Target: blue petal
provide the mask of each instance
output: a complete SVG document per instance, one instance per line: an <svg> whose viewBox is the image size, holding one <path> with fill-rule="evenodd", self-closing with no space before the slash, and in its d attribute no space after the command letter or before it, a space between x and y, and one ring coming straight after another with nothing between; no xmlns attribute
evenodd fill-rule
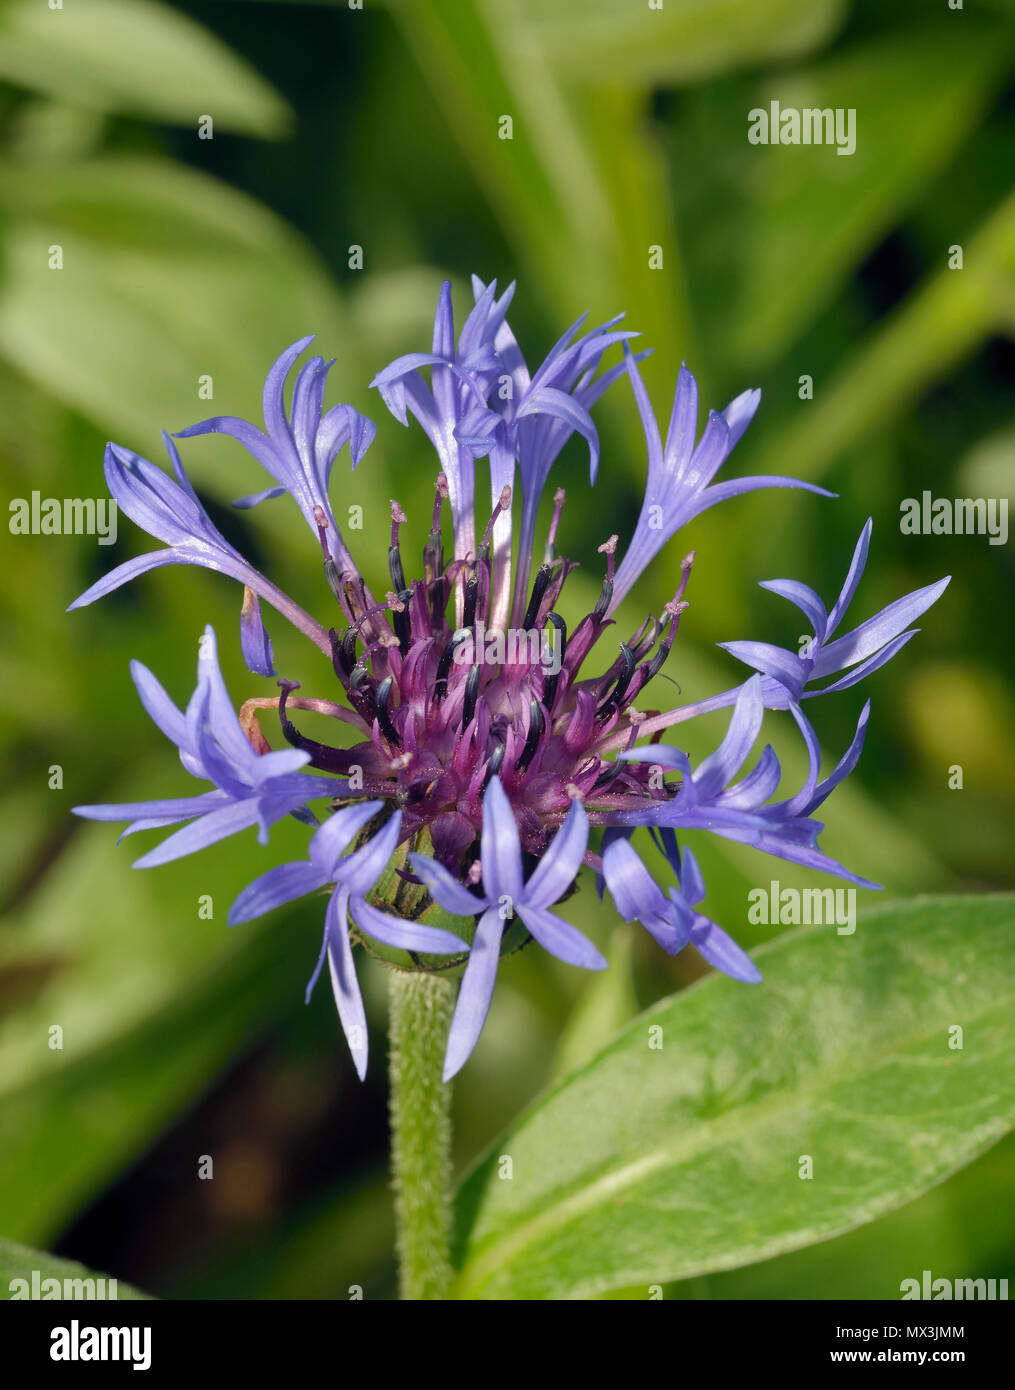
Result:
<svg viewBox="0 0 1015 1390"><path fill-rule="evenodd" d="M513 905L521 901L524 889L520 842L513 809L498 776L490 781L484 796L481 838L481 859L483 887L488 901L493 902L507 896Z"/></svg>
<svg viewBox="0 0 1015 1390"><path fill-rule="evenodd" d="M159 866L210 846L255 824L258 817L258 809L255 800L246 800L227 805L206 814L172 834L158 846L135 861L133 868L147 868Z"/></svg>
<svg viewBox="0 0 1015 1390"><path fill-rule="evenodd" d="M872 529L872 519L868 517L858 539L844 585L830 613L825 635L828 638L835 631L854 595L866 566Z"/></svg>
<svg viewBox="0 0 1015 1390"><path fill-rule="evenodd" d="M845 635L824 646L815 665L815 675L820 676L851 666L876 652L888 642L900 634L941 596L950 580L948 576L891 603L879 613Z"/></svg>
<svg viewBox="0 0 1015 1390"><path fill-rule="evenodd" d="M364 932L389 946L409 951L440 955L457 953L468 949L468 943L449 931L393 916L377 909L360 896L353 895L350 906L353 917Z"/></svg>
<svg viewBox="0 0 1015 1390"><path fill-rule="evenodd" d="M139 661L131 660L130 671L143 706L154 723L178 748L186 744L186 722L183 714L169 696L152 672Z"/></svg>
<svg viewBox="0 0 1015 1390"><path fill-rule="evenodd" d="M606 969L608 962L598 950L583 934L551 912L527 902L518 902L517 907L518 914L532 935L546 951L566 963L590 970Z"/></svg>
<svg viewBox="0 0 1015 1390"><path fill-rule="evenodd" d="M579 801L574 800L564 821L545 852L525 887L523 902L537 909L548 908L560 898L571 886L577 876L587 847L589 831L588 817Z"/></svg>
<svg viewBox="0 0 1015 1390"><path fill-rule="evenodd" d="M811 698L828 693L835 693L850 688L891 660L917 633L920 629L910 629L890 641L875 655L862 662L838 680L819 689L804 692L804 698Z"/></svg>
<svg viewBox="0 0 1015 1390"><path fill-rule="evenodd" d="M309 846L310 858L318 868L328 876L329 881L335 880L341 856L362 828L383 806L383 801L375 800L362 803L335 811L314 835Z"/></svg>
<svg viewBox="0 0 1015 1390"><path fill-rule="evenodd" d="M420 878L435 901L447 911L459 916L468 917L477 915L489 904L487 899L478 897L457 881L445 867L436 860L417 854L410 854L410 861L415 874Z"/></svg>
<svg viewBox="0 0 1015 1390"><path fill-rule="evenodd" d="M760 582L760 587L787 599L803 612L810 622L818 643L824 640L829 622L824 604L820 597L812 588L798 581L783 579Z"/></svg>
<svg viewBox="0 0 1015 1390"><path fill-rule="evenodd" d="M336 875L343 885L356 897L363 896L374 884L384 871L399 841L402 813L398 810L371 839L347 858L340 860L336 868Z"/></svg>
<svg viewBox="0 0 1015 1390"><path fill-rule="evenodd" d="M245 586L241 615L241 648L245 664L252 673L263 676L275 675L272 644L262 619L258 597L249 586Z"/></svg>
<svg viewBox="0 0 1015 1390"><path fill-rule="evenodd" d="M758 983L763 978L750 958L727 933L709 919L699 915L693 928L691 937L692 943L703 957L718 970L734 979L747 983Z"/></svg>
<svg viewBox="0 0 1015 1390"><path fill-rule="evenodd" d="M275 908L323 887L327 881L327 877L306 860L282 864L266 872L244 888L231 905L228 916L228 925L233 926L260 916Z"/></svg>
<svg viewBox="0 0 1015 1390"><path fill-rule="evenodd" d="M716 796L744 763L758 735L763 717L760 677L754 676L743 687L735 705L726 734L718 749L702 761L692 776L698 797L702 800L708 800Z"/></svg>
<svg viewBox="0 0 1015 1390"><path fill-rule="evenodd" d="M471 1054L482 1031L489 1009L496 977L501 940L505 924L495 907L484 912L478 924L469 954L469 958L461 983L457 1002L450 1029L442 1079L447 1082L460 1070Z"/></svg>
<svg viewBox="0 0 1015 1390"><path fill-rule="evenodd" d="M368 1055L368 1033L365 1012L356 974L348 932L347 908L348 890L339 889L331 896L326 913L327 954L334 998L358 1076L361 1080L365 1079Z"/></svg>
<svg viewBox="0 0 1015 1390"><path fill-rule="evenodd" d="M667 914L669 906L665 895L650 873L629 840L615 837L603 850L603 875L618 912L625 921L632 921L650 915Z"/></svg>

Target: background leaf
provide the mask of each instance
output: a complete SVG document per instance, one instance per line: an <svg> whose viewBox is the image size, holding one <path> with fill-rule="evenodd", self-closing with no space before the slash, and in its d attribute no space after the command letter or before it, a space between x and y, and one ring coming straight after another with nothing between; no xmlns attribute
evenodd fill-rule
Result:
<svg viewBox="0 0 1015 1390"><path fill-rule="evenodd" d="M11 1299L10 1282L15 1279L27 1279L31 1283L34 1272L38 1271L40 1279L75 1280L105 1278L77 1263L61 1259L44 1252L36 1251L0 1236L0 1300ZM148 1296L132 1288L127 1284L117 1281L117 1301L147 1300Z"/></svg>
<svg viewBox="0 0 1015 1390"><path fill-rule="evenodd" d="M765 985L750 990L717 976L643 1014L597 1059L549 1093L501 1137L460 1193L464 1245L460 1286L463 1296L493 1298L579 1298L628 1284L650 1284L744 1264L851 1229L909 1200L996 1141L1015 1121L1015 1030L1012 1026L1015 962L1007 944L1015 919L1015 897L919 899L862 916L855 935L839 937L826 928L791 933L757 954ZM506 1153L513 1161L512 1180L498 1181L497 1160ZM804 1155L813 1159L813 1179L797 1176ZM965 1032L961 1050L949 1047L950 1028ZM662 1028L663 1047L650 1047L650 1029Z"/></svg>
<svg viewBox="0 0 1015 1390"><path fill-rule="evenodd" d="M119 157L65 167L6 170L3 197L12 213L3 239L6 270L0 294L0 349L19 368L102 426L139 441L157 438L158 427L178 428L201 407L195 359L212 378L216 401L230 398L239 414L256 409L257 383L282 348L309 331L340 333L343 315L339 298L313 253L282 222L250 200L205 175L137 157ZM63 247L63 269L49 268L49 246Z"/></svg>
<svg viewBox="0 0 1015 1390"><path fill-rule="evenodd" d="M817 0L803 7L789 0L674 0L650 8L650 3L619 5L612 0L484 0L488 9L510 11L519 50L538 46L554 66L590 82L683 82L701 79L751 62L795 57L830 36L846 11L842 0Z"/></svg>
<svg viewBox="0 0 1015 1390"><path fill-rule="evenodd" d="M217 127L264 136L279 135L288 125L290 111L271 86L208 31L173 8L150 0L88 0L83 5L70 1L58 10L31 0L7 0L0 9L0 77L82 107L106 111L119 111L192 126L196 140L199 117L211 114Z"/></svg>

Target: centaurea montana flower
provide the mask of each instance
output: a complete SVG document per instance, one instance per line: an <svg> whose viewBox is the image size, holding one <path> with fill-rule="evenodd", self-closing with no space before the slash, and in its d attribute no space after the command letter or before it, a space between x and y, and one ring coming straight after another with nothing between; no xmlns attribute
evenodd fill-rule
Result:
<svg viewBox="0 0 1015 1390"><path fill-rule="evenodd" d="M595 651L637 577L684 524L715 503L761 487L821 489L785 476L715 479L758 409L759 392L743 392L697 436L697 385L685 366L680 373L664 445L628 339L615 318L584 334L578 319L532 375L505 318L512 294L473 280L475 305L456 340L449 285L441 289L431 351L401 357L373 379L396 420L414 416L434 445L439 468L420 574L407 578L401 541L408 518L394 501L387 555L391 590L376 600L339 532L329 494L336 452L348 442L355 467L374 435L373 424L346 405L322 411L326 363L314 357L299 371L288 411L284 383L310 339L292 344L270 370L264 393L265 429L220 416L178 434L228 433L268 470L276 485L244 503L289 493L320 540L337 626L319 624L249 567L212 526L169 445L178 482L110 445L106 470L113 496L142 527L169 543L170 551L129 562L77 600L80 606L157 563L195 563L223 571L274 604L327 653L344 701L295 695L299 682L280 679L280 695L249 700L234 728L220 713L222 690L206 695L205 714L169 716L145 678L138 686L152 716L179 745L188 769L211 777L238 822L249 817L255 766L296 756L320 777L270 764L272 799L254 815L264 831L286 809L305 819L314 796L330 796L333 813L315 833L308 861L271 870L238 896L230 921L240 921L331 883L324 942L339 1010L361 1076L366 1058L365 1023L351 960L350 914L361 937L406 950L405 968L453 968L460 938L429 924L437 909L474 922L450 1038L444 1074L455 1074L475 1045L488 1013L499 955L531 938L565 961L594 970L606 963L595 946L551 909L570 895L584 863L627 920L638 919L670 953L692 944L717 968L745 982L760 978L746 954L698 908L706 893L696 859L676 838L688 831L718 834L804 866L874 887L822 852L814 812L859 758L870 709L865 705L848 751L822 781L818 738L799 701L851 685L890 658L911 635L906 626L940 596L946 580L901 599L844 637L834 637L866 561L870 527L865 528L843 591L829 613L813 590L791 580L767 585L799 606L813 625L814 643L799 655L762 644L731 643L727 650L759 672L729 692L666 712L637 708L677 638L694 556L680 562L672 599L594 667ZM534 550L539 505L557 455L575 432L586 440L594 480L600 449L590 410L624 376L630 381L648 446L648 481L643 509L618 567L616 535L604 539L605 572L596 605L569 626L559 609L572 562L556 551L567 499L556 488L545 548ZM780 799L781 768L770 745L749 765L765 707L791 711L808 751L804 785ZM695 768L682 748L652 742L664 728L725 705L733 705L728 730L715 751ZM207 803L195 800L82 810L82 814L136 818L131 831L201 813ZM301 708L325 713L351 726L354 742L330 745L304 736L291 718ZM647 827L676 879L666 895L630 841ZM198 820L140 863L155 862L212 841ZM294 753L273 753L251 711L271 706ZM207 753L208 731L229 724L230 782ZM379 901L401 913L394 918L367 895L390 860L398 888ZM491 506L477 511L475 470L484 457L490 470ZM849 675L820 691L806 690L809 680L849 668ZM293 777L315 782L300 804L288 796ZM442 518L450 508L454 551L446 555ZM511 540L518 482L521 491L520 534ZM604 354L619 345L623 358L601 371ZM250 742L241 759L235 731Z"/></svg>

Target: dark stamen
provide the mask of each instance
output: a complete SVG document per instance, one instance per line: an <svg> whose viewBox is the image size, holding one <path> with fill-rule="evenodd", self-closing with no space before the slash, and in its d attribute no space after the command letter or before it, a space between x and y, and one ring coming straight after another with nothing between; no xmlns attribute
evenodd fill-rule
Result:
<svg viewBox="0 0 1015 1390"><path fill-rule="evenodd" d="M447 693L448 679L456 650L464 641L473 638L469 629L461 628L454 632L444 650L439 661L434 687L434 702L438 703L445 698Z"/></svg>
<svg viewBox="0 0 1015 1390"><path fill-rule="evenodd" d="M559 641L559 660L560 666L558 670L545 675L542 694L542 702L548 713L552 716L560 675L566 650L567 634L565 620L555 612L551 611L547 616L547 620L553 627L558 635Z"/></svg>
<svg viewBox="0 0 1015 1390"><path fill-rule="evenodd" d="M389 570L394 590L400 594L406 587L404 571L400 554L399 541L399 526L406 522L406 516L397 502L392 498L391 503L392 525L388 557Z"/></svg>
<svg viewBox="0 0 1015 1390"><path fill-rule="evenodd" d="M392 611L392 622L398 640L400 652L404 656L407 652L410 644L412 632L409 607L412 597L412 588L403 588L397 595L398 604L402 605L400 609L396 607Z"/></svg>
<svg viewBox="0 0 1015 1390"><path fill-rule="evenodd" d="M475 625L479 586L479 576L474 568L466 583L463 613L463 627L471 628Z"/></svg>
<svg viewBox="0 0 1015 1390"><path fill-rule="evenodd" d="M329 555L324 561L324 572L327 583L334 596L342 606L344 611L350 611L347 606L346 585L339 573L334 562Z"/></svg>
<svg viewBox="0 0 1015 1390"><path fill-rule="evenodd" d="M625 769L624 763L617 761L608 767L607 771L599 776L593 785L592 791L602 791L616 779Z"/></svg>
<svg viewBox="0 0 1015 1390"><path fill-rule="evenodd" d="M311 765L319 770L339 773L348 772L349 753L345 750L334 749L302 735L287 717L286 710L287 699L292 692L300 688L299 682L280 679L277 683L282 692L278 702L278 712L282 734L289 744L311 755Z"/></svg>
<svg viewBox="0 0 1015 1390"><path fill-rule="evenodd" d="M559 635L560 658L562 663L566 652L567 636L567 629L565 620L559 614L554 611L550 611L547 615L546 619L556 630Z"/></svg>
<svg viewBox="0 0 1015 1390"><path fill-rule="evenodd" d="M598 547L599 553L605 553L607 557L607 571L603 581L601 593L593 612L593 617L598 620L605 616L613 597L615 556L618 540L618 535L613 535L602 545Z"/></svg>
<svg viewBox="0 0 1015 1390"><path fill-rule="evenodd" d="M344 686L351 669L351 662L346 665L346 659L343 653L343 644L345 633L340 637L334 628L330 628L328 633L331 646L332 662L335 673Z"/></svg>
<svg viewBox="0 0 1015 1390"><path fill-rule="evenodd" d="M623 641L620 645L620 661L622 665L616 686L613 690L612 699L621 699L632 679L634 675L634 653L627 644Z"/></svg>
<svg viewBox="0 0 1015 1390"><path fill-rule="evenodd" d="M634 653L628 644L620 643L621 658L621 669L616 681L614 688L608 697L602 704L598 712L602 715L609 705L618 708L620 703L634 673L636 664Z"/></svg>
<svg viewBox="0 0 1015 1390"><path fill-rule="evenodd" d="M551 569L549 564L543 564L538 571L534 581L531 595L522 624L523 630L527 631L535 627L540 607L551 577Z"/></svg>
<svg viewBox="0 0 1015 1390"><path fill-rule="evenodd" d="M530 704L530 721L528 733L522 753L518 760L516 765L519 771L525 770L532 761L545 728L545 719L541 704L533 698Z"/></svg>
<svg viewBox="0 0 1015 1390"><path fill-rule="evenodd" d="M689 606L684 600L667 604L664 611L668 613L671 621L669 628L654 657L646 664L644 686L658 674L666 660L673 645L679 625L680 614Z"/></svg>
<svg viewBox="0 0 1015 1390"><path fill-rule="evenodd" d="M505 744L498 744L490 758L484 778L483 785L483 791L485 791L493 777L498 774L503 764L505 755Z"/></svg>
<svg viewBox="0 0 1015 1390"><path fill-rule="evenodd" d="M630 640L628 644L639 659L653 648L662 630L663 624L653 617L645 619Z"/></svg>
<svg viewBox="0 0 1015 1390"><path fill-rule="evenodd" d="M401 739L392 721L390 711L390 702L393 685L393 677L389 675L381 682L376 694L376 715L380 729L389 743L396 747L401 747Z"/></svg>
<svg viewBox="0 0 1015 1390"><path fill-rule="evenodd" d="M467 728L474 717L479 693L480 673L480 668L478 664L472 666L467 678L464 697L462 723L462 729Z"/></svg>
<svg viewBox="0 0 1015 1390"><path fill-rule="evenodd" d="M356 661L357 626L350 626L344 634L341 643L341 658L343 666L347 673L351 673Z"/></svg>

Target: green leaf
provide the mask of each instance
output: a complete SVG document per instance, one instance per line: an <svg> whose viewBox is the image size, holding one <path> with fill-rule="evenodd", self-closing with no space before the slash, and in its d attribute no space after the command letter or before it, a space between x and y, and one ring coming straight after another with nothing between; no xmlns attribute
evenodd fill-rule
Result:
<svg viewBox="0 0 1015 1390"><path fill-rule="evenodd" d="M797 413L790 424L752 457L752 473L778 472L813 480L823 476L847 448L903 412L919 393L946 374L995 330L1009 330L1015 322L1015 196L1007 196L963 245L963 269L942 268L937 275L927 278L900 307L858 344L850 359L808 408ZM947 260L948 248L942 247L941 260Z"/></svg>
<svg viewBox="0 0 1015 1390"><path fill-rule="evenodd" d="M202 1091L240 1045L283 1015L299 1008L319 932L319 905L310 900L277 920L226 930L225 906L264 861L252 833L219 846L217 853L149 873L131 871L134 845L118 845L105 827L81 826L61 859L20 910L6 918L0 944L0 996L9 1004L0 1015L0 1228L18 1238L48 1244L77 1209L157 1134L186 1101ZM271 850L281 858L291 845L294 858L305 852L306 831L292 822L274 827ZM197 909L200 895L214 915L207 921ZM77 769L68 759L68 782L76 781ZM134 793L145 780L144 771L130 787Z"/></svg>
<svg viewBox="0 0 1015 1390"><path fill-rule="evenodd" d="M204 175L157 159L108 157L57 168L4 168L0 205L11 214L3 235L5 274L0 299L0 350L22 371L117 437L131 436L145 449L159 426L175 429L208 411L207 397L199 397L199 374L213 377L215 402L228 402L231 414L255 410L265 373L279 352L300 335L321 333L323 350L336 345L343 332L344 314L330 277L299 237L257 202ZM50 246L62 248L62 269L50 269Z"/></svg>
<svg viewBox="0 0 1015 1390"><path fill-rule="evenodd" d="M542 56L539 34L512 7L478 0L456 0L423 6L404 0L390 0L412 55L445 115L449 130L459 143L527 278L568 319L589 303L591 285L597 302L616 312L625 308L662 354L676 355L686 336L686 312L661 164L651 144L640 137L646 120L647 94L617 89L593 95L563 86ZM652 243L664 249L668 276L665 294L646 265ZM511 119L510 137L501 123Z"/></svg>
<svg viewBox="0 0 1015 1390"><path fill-rule="evenodd" d="M746 1264L850 1230L910 1200L980 1153L1015 1123L1015 957L1010 948L1015 896L916 899L863 916L852 937L813 927L790 933L756 954L766 979L755 989L715 975L642 1015L595 1060L542 1098L502 1137L466 1181L460 1197L461 1297L576 1299L631 1285L654 1284ZM498 1161L508 1154L514 1163L512 1180L498 1180ZM797 1176L803 1155L814 1161L811 1180ZM951 1044L956 1024L964 1030L961 1051Z"/></svg>
<svg viewBox="0 0 1015 1390"><path fill-rule="evenodd" d="M752 362L776 360L786 345L836 295L847 272L897 220L900 212L950 158L981 117L1007 67L1012 40L1005 33L914 37L909 33L859 46L816 67L769 78L755 93L754 105L767 111L773 99L784 107L856 110L856 150L842 157L831 146L774 146L752 150L759 196L745 231L744 297L734 315L732 350Z"/></svg>
<svg viewBox="0 0 1015 1390"><path fill-rule="evenodd" d="M619 5L615 0L510 0L509 11L520 51L536 46L559 71L586 82L689 82L749 64L797 56L831 37L844 12L843 0L815 0L803 6L792 0L671 0L652 8L647 1ZM488 2L487 8L495 12L504 6Z"/></svg>
<svg viewBox="0 0 1015 1390"><path fill-rule="evenodd" d="M633 973L634 932L629 923L614 927L606 952L609 968L592 974L582 991L561 1032L554 1062L553 1078L563 1078L593 1057L609 1039L638 1012Z"/></svg>
<svg viewBox="0 0 1015 1390"><path fill-rule="evenodd" d="M961 1171L909 1204L877 1220L830 1240L748 1266L715 1274L674 1287L672 1297L702 1297L702 1282L708 1286L704 1296L714 1299L898 1299L903 1279L918 1277L928 1268L950 1276L975 1272L977 1277L1012 1278L1015 1274L1015 1258L1009 1226L997 1220L996 1212L1011 1210L1015 1204L1015 1135L1011 1133ZM644 1299L644 1288L636 1294Z"/></svg>
<svg viewBox="0 0 1015 1390"><path fill-rule="evenodd" d="M63 1297L77 1298L94 1297L94 1292L90 1295L82 1288L74 1288L68 1293L65 1281L72 1280L78 1286L82 1280L92 1281L105 1278L77 1263L59 1258L48 1253L35 1250L0 1237L0 1300L10 1300L15 1296L10 1284L17 1279L27 1279L30 1291L34 1275L37 1271L40 1280L57 1279L64 1285ZM149 1296L117 1280L116 1285L116 1301L148 1300Z"/></svg>
<svg viewBox="0 0 1015 1390"><path fill-rule="evenodd" d="M73 0L58 11L34 0L14 0L0 8L0 79L50 95L70 104L106 112L123 112L193 127L196 141L199 118L210 114L218 128L265 136L283 134L291 119L287 106L271 87L209 31L168 6L148 0Z"/></svg>

